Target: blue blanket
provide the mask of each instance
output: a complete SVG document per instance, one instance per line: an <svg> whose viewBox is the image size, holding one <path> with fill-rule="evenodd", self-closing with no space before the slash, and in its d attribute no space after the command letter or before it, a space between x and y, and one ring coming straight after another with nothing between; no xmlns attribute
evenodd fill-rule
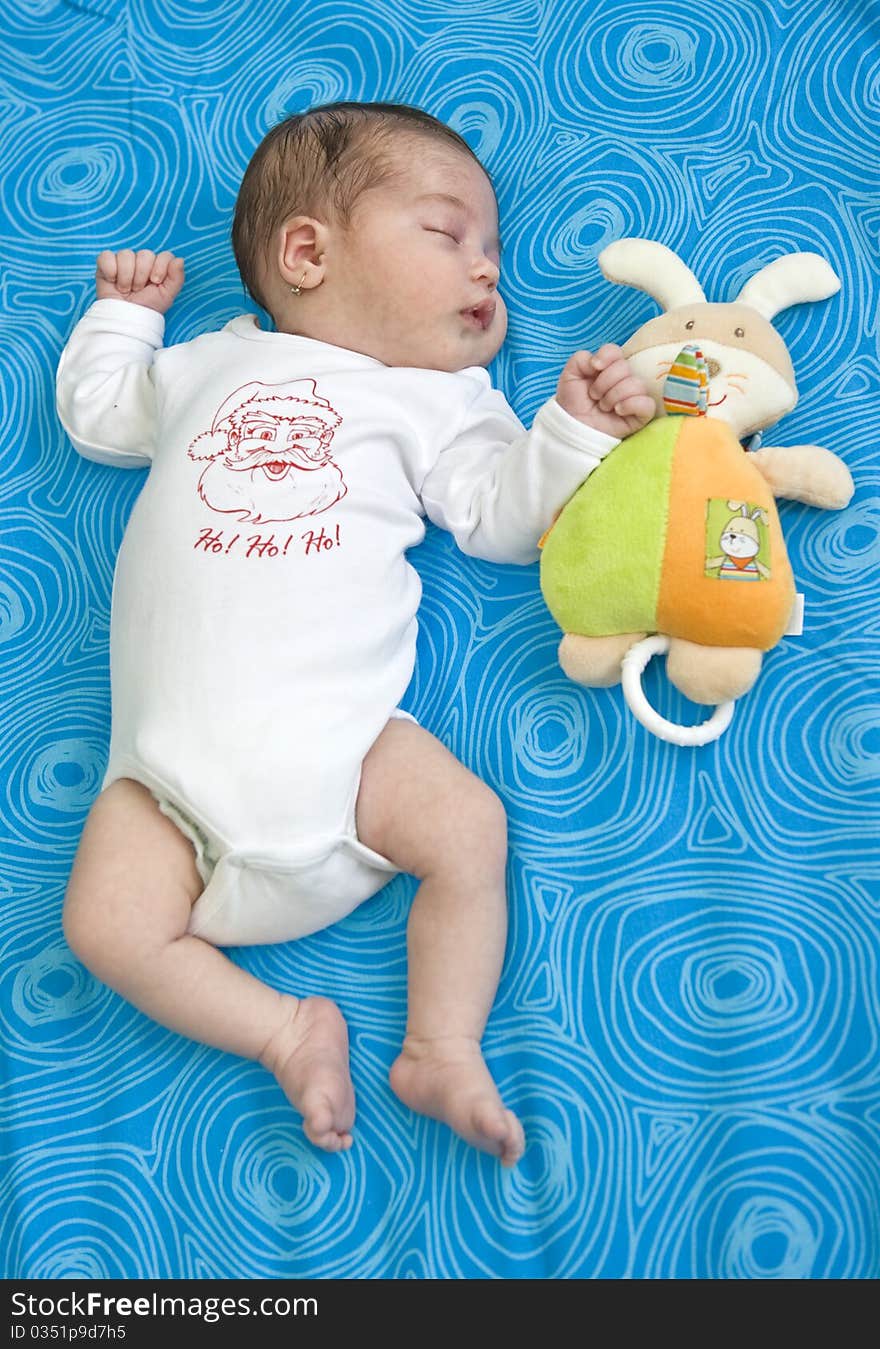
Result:
<svg viewBox="0 0 880 1349"><path fill-rule="evenodd" d="M4 1277L874 1278L880 1273L880 1156L877 574L880 18L874 0L729 0L723 7L647 7L638 0L320 0L218 0L184 7L169 0L5 0L0 99L2 174L2 568L0 572L3 1026L0 1251ZM274 1082L260 1067L191 1043L155 1026L90 977L66 948L59 923L64 890L85 816L100 784L109 737L108 618L114 554L144 478L78 459L54 418L53 374L62 345L93 293L94 258L101 247L170 247L187 258L188 282L168 325L171 342L215 327L246 307L227 236L243 165L266 128L288 113L337 97L416 102L459 129L495 176L502 212L511 334L493 374L528 422L574 349L622 339L657 310L646 296L604 282L595 255L613 239L633 234L665 241L693 266L711 299L731 299L751 272L786 250L823 253L844 281L839 297L780 315L802 394L777 439L830 446L851 466L857 495L840 515L784 503L781 517L807 616L804 634L781 641L720 742L681 750L651 738L627 713L619 689L588 691L567 682L555 660L559 634L539 595L537 571L468 560L435 528L412 556L425 584L418 666L405 705L504 798L510 818L510 932L504 973L484 1044L504 1094L526 1123L528 1152L512 1173L401 1106L386 1083L405 1020L405 922L415 883L401 876L344 923L296 944L235 952L233 958L279 988L335 997L350 1023L358 1112L354 1149L333 1158L313 1150ZM659 665L648 673L648 692L665 716L686 714Z"/></svg>

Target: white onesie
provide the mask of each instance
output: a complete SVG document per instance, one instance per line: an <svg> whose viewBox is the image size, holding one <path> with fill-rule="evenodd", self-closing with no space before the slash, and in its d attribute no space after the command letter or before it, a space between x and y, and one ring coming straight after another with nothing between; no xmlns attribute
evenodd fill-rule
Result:
<svg viewBox="0 0 880 1349"><path fill-rule="evenodd" d="M397 708L413 671L421 582L404 554L424 537L424 515L451 532L464 552L492 560L527 563L538 557L536 542L565 502L616 441L580 424L551 399L527 433L481 367L454 373L385 365L369 356L303 337L263 331L249 314L214 332L163 350L164 317L144 307L117 300L99 300L78 323L62 356L57 381L58 415L79 453L102 463L150 469L118 551L111 611L112 731L105 787L122 776L139 780L193 842L205 889L193 908L190 930L217 945L286 941L331 924L384 885L396 869L355 837L355 807L363 758Z"/></svg>

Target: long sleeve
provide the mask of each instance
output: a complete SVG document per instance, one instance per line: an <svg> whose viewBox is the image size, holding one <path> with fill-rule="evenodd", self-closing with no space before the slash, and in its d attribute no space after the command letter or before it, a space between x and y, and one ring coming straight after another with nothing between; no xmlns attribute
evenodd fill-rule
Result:
<svg viewBox="0 0 880 1349"><path fill-rule="evenodd" d="M486 386L471 405L453 442L443 450L422 484L421 497L427 518L452 533L462 551L486 560L526 564L538 559L538 541L570 497L618 441L575 420L552 398L538 411L531 430L526 432L500 392Z"/></svg>
<svg viewBox="0 0 880 1349"><path fill-rule="evenodd" d="M156 393L151 369L156 352L161 348L164 331L164 317L150 309L120 300L106 299L95 302L76 326L62 354L56 378L56 403L59 419L77 451L88 459L121 467L143 468L151 463L155 442L156 420Z"/></svg>

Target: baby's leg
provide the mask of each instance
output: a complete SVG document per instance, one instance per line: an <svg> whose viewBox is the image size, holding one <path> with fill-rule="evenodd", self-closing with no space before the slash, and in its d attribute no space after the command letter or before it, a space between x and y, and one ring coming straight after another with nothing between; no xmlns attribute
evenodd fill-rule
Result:
<svg viewBox="0 0 880 1349"><path fill-rule="evenodd" d="M514 1114L505 1108L481 1054L480 1042L496 991L504 955L507 920L505 883L506 823L503 808L492 791L466 769L430 733L408 721L394 719L387 725L365 760L357 808L358 835L365 844L421 880L408 923L409 993L407 1032L401 1053L391 1070L391 1084L397 1095L414 1110L445 1122L469 1142L500 1157L505 1165L514 1165L524 1151L523 1129Z"/></svg>
<svg viewBox="0 0 880 1349"><path fill-rule="evenodd" d="M192 905L203 889L191 844L160 809L146 787L132 780L120 779L100 794L89 813L71 875L64 908L64 929L69 945L86 966L99 978L156 1021L200 1042L261 1062L275 1074L290 1100L303 1116L305 1132L313 1143L330 1151L349 1147L354 1116L354 1096L349 1072L347 1029L337 1006L325 998L297 999L273 990L230 961L220 950L186 932Z"/></svg>

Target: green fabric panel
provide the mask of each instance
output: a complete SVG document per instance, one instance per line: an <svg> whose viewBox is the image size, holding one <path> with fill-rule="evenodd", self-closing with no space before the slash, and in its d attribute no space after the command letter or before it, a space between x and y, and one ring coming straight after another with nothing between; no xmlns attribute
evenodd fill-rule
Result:
<svg viewBox="0 0 880 1349"><path fill-rule="evenodd" d="M674 449L684 417L659 417L615 448L571 498L547 538L541 555L541 587L549 610L564 631L593 637L635 631L654 631L668 516L668 502Z"/></svg>

